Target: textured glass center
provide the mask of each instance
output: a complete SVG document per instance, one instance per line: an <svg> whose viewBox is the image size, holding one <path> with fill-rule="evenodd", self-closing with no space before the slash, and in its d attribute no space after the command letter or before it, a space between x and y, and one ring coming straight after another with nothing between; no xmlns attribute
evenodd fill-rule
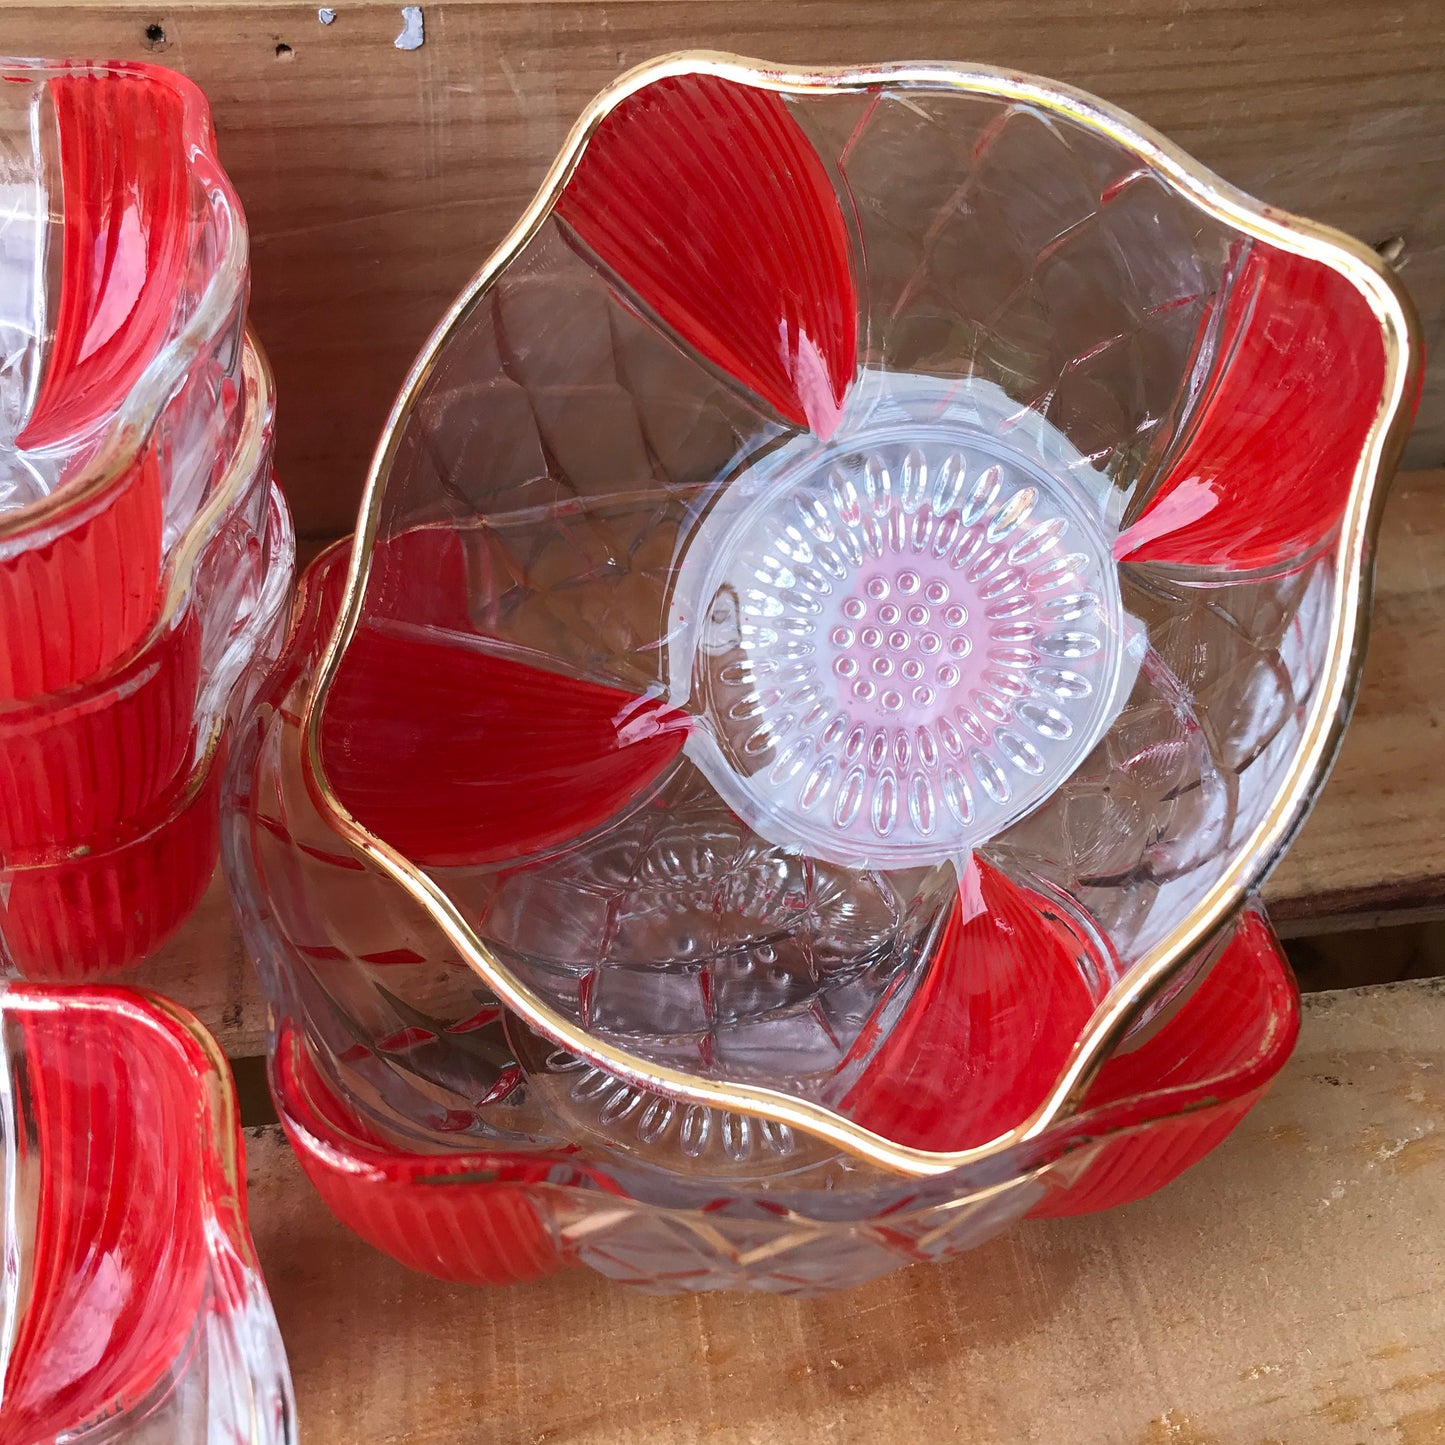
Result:
<svg viewBox="0 0 1445 1445"><path fill-rule="evenodd" d="M803 438L742 475L698 530L683 566L707 571L698 596L701 627L689 656L690 704L705 721L690 751L725 800L765 837L835 861L887 867L935 863L980 843L1049 795L1077 766L1119 708L1122 617L1115 568L1097 502L1067 469L1045 471L1040 458L1058 459L1057 447L1020 449L947 415L901 424L885 410L873 422L827 445ZM674 636L687 626L675 607Z"/></svg>

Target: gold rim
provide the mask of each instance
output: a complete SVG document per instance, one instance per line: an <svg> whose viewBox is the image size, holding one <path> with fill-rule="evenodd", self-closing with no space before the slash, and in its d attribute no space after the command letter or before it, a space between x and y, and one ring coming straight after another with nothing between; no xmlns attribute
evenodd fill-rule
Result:
<svg viewBox="0 0 1445 1445"><path fill-rule="evenodd" d="M994 68L928 63L795 71L727 54L698 52L671 55L632 70L595 98L583 113L524 214L444 315L407 375L369 468L340 610L303 708L303 772L312 802L346 842L401 886L427 913L501 1002L554 1042L640 1087L724 1110L785 1123L883 1169L918 1178L945 1173L1034 1138L1078 1105L1103 1064L1141 1012L1183 966L1227 927L1291 840L1340 743L1358 679L1367 627L1365 597L1385 487L1409 428L1409 392L1419 349L1418 324L1411 306L1383 263L1364 245L1334 230L1262 205L1202 168L1174 144L1110 105L1071 88ZM1320 681L1305 723L1303 740L1270 809L1189 917L1129 969L1099 1005L1044 1102L1023 1123L988 1143L952 1152L907 1147L858 1125L827 1107L768 1088L711 1081L646 1060L591 1036L514 978L472 930L459 910L430 877L352 817L331 788L320 752L320 719L329 691L361 615L385 488L406 420L453 331L548 218L594 131L627 97L661 80L698 73L777 92L830 94L909 89L981 94L1059 115L1128 149L1206 214L1253 238L1327 264L1355 284L1379 321L1386 360L1383 400L1357 464L1336 550L1339 587Z"/></svg>
<svg viewBox="0 0 1445 1445"><path fill-rule="evenodd" d="M149 989L134 988L140 1007L148 1006L196 1045L207 1063L206 1080L210 1115L209 1144L217 1157L228 1192L227 1204L238 1213L240 1238L230 1241L243 1251L248 1264L256 1265L254 1249L246 1219L246 1196L244 1170L240 1149L241 1122L234 1082L229 1062L217 1040L193 1013L166 997Z"/></svg>

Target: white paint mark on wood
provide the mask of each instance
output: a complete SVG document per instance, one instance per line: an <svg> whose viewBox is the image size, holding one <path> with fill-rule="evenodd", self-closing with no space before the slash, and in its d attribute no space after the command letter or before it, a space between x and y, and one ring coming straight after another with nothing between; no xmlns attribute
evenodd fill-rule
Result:
<svg viewBox="0 0 1445 1445"><path fill-rule="evenodd" d="M401 11L403 20L403 29L393 42L396 48L409 51L419 49L425 42L423 9L418 6L403 6Z"/></svg>

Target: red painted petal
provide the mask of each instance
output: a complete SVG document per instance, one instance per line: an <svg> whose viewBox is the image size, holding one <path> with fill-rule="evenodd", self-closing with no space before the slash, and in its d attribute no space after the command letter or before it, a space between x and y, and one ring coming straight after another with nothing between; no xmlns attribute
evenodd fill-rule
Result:
<svg viewBox="0 0 1445 1445"><path fill-rule="evenodd" d="M23 1054L11 1067L23 1081L23 1123L12 1142L36 1177L28 1285L5 1373L0 1445L30 1445L139 1402L176 1360L196 1325L206 1287L208 1194L227 1190L198 1121L209 1066L194 1043L164 1019L146 1020L136 1008L55 1007L53 998L34 1011L25 1007L28 989L7 994L8 1044Z"/></svg>
<svg viewBox="0 0 1445 1445"><path fill-rule="evenodd" d="M330 1089L294 1032L287 1027L278 1039L273 1078L279 1113L302 1167L335 1216L365 1240L409 1267L455 1283L502 1284L534 1278L558 1269L565 1262L542 1210L542 1195L520 1185L545 1178L549 1163L511 1156L411 1154L384 1142Z"/></svg>
<svg viewBox="0 0 1445 1445"><path fill-rule="evenodd" d="M691 75L656 82L621 103L593 135L556 208L589 249L690 345L768 402L780 414L826 438L834 428L856 365L857 313L847 233L836 193L816 152L777 94L715 77Z"/></svg>
<svg viewBox="0 0 1445 1445"><path fill-rule="evenodd" d="M1209 1152L1237 1125L1290 1055L1299 1029L1298 990L1273 930L1259 913L1248 912L1199 987L1162 1029L1137 1048L1109 1059L1090 1090L1075 1127L1087 1135L1148 1123L1148 1127L1105 1144L1068 1188L1050 1194L1031 1213L1051 1217L1081 1214L1126 1203L1158 1190Z"/></svg>
<svg viewBox="0 0 1445 1445"><path fill-rule="evenodd" d="M1104 973L1091 945L1048 902L975 857L964 876L957 902L927 972L903 1014L844 1103L844 1112L858 1123L898 1143L941 1151L981 1145L1020 1123L1046 1097L1096 1004L1085 975Z"/></svg>
<svg viewBox="0 0 1445 1445"><path fill-rule="evenodd" d="M569 841L605 822L666 769L682 747L688 720L661 703L604 685L572 678L482 650L476 639L434 627L386 624L361 626L350 643L325 705L321 736L325 772L342 803L361 824L418 864L440 866L487 863L525 857Z"/></svg>
<svg viewBox="0 0 1445 1445"><path fill-rule="evenodd" d="M119 406L164 341L172 323L187 261L190 205L182 96L169 85L150 78L73 74L55 77L49 85L57 116L64 205L61 291L54 335L33 413L17 441L22 448L41 448L81 432Z"/></svg>
<svg viewBox="0 0 1445 1445"><path fill-rule="evenodd" d="M154 446L148 446L123 476L110 486L100 504L41 545L22 546L0 561L0 702L35 698L96 676L137 644L151 624L159 607L163 517L162 474Z"/></svg>
<svg viewBox="0 0 1445 1445"><path fill-rule="evenodd" d="M1380 325L1363 294L1345 276L1321 262L1256 243L1228 295L1212 371L1182 450L1142 513L1117 541L1118 559L1245 570L1288 562L1327 538L1343 516L1365 438L1380 409L1386 358Z"/></svg>

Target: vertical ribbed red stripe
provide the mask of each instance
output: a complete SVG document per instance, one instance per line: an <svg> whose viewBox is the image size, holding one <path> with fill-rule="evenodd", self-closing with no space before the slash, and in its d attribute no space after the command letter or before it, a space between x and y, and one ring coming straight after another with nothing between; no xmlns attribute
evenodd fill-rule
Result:
<svg viewBox="0 0 1445 1445"><path fill-rule="evenodd" d="M858 318L846 225L826 169L780 95L717 77L692 74L658 81L622 102L597 129L559 200L556 211L612 272L686 342L793 422L826 437L835 426L856 366Z"/></svg>
<svg viewBox="0 0 1445 1445"><path fill-rule="evenodd" d="M20 1316L6 1374L0 1445L31 1445L142 1399L162 1378L195 1326L206 1286L206 1241L202 1212L207 1179L197 1156L197 1081L185 1055L158 1032L96 1008L26 1011L21 1007L12 1012L12 1042L24 1052L18 1109L33 1134L36 1206L30 1251L31 1289ZM27 1130L16 1141L27 1148Z"/></svg>
<svg viewBox="0 0 1445 1445"><path fill-rule="evenodd" d="M19 972L28 979L74 982L98 977L143 960L169 938L197 905L213 873L219 839L218 795L225 756L213 759L207 776L196 795L171 818L133 844L70 861L0 873L0 885L8 886L8 899L0 895L0 937Z"/></svg>

